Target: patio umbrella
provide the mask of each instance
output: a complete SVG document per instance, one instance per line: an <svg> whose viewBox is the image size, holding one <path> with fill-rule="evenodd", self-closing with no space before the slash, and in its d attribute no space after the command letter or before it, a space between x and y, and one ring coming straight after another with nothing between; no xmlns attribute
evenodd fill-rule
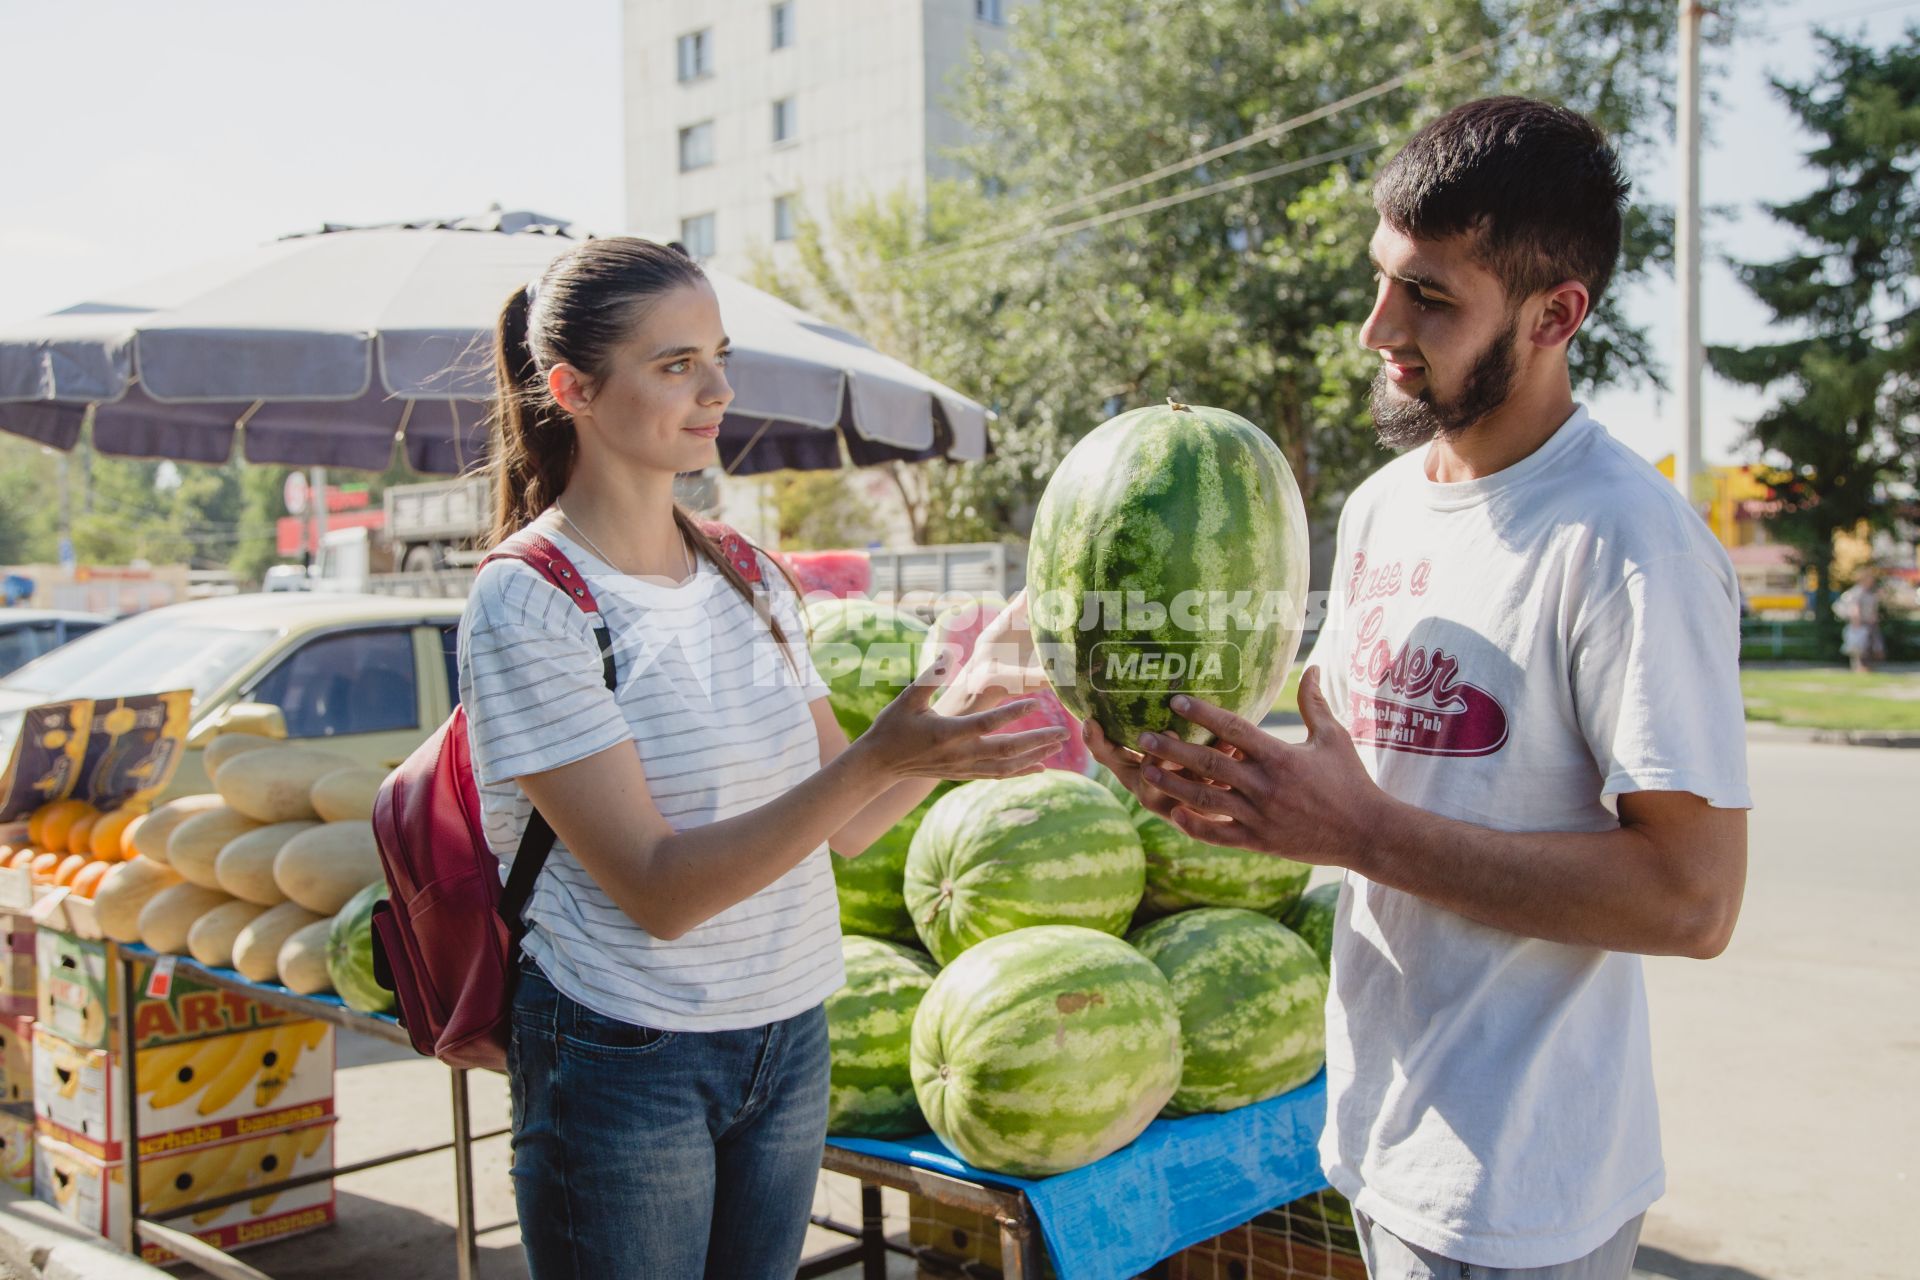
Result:
<svg viewBox="0 0 1920 1280"><path fill-rule="evenodd" d="M94 447L108 454L222 464L230 457L236 433L249 462L384 470L397 436L416 471L449 474L468 470L486 451L485 420L492 389L490 333L503 298L580 242L560 220L522 211L474 218L356 228L331 225L64 309L36 322L0 328L0 429L64 450L72 448L91 409ZM988 413L982 406L846 333L730 276L709 272L735 352L729 375L737 393L719 437L721 466L734 473L840 467L842 439L854 463L986 456Z"/></svg>

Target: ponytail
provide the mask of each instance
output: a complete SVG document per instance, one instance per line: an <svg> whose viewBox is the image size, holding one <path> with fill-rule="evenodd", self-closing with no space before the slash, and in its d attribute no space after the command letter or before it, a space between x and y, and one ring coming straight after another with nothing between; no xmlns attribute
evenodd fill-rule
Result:
<svg viewBox="0 0 1920 1280"><path fill-rule="evenodd" d="M558 407L542 380L530 343L529 291L524 285L507 298L498 318L495 347L495 394L489 467L494 498L494 514L486 546L496 546L529 523L562 494L569 480L576 450L572 419Z"/></svg>

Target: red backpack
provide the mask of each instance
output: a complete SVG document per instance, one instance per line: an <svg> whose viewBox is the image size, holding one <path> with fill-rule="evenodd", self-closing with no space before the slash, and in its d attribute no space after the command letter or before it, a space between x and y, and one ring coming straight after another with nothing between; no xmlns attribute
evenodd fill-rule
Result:
<svg viewBox="0 0 1920 1280"><path fill-rule="evenodd" d="M375 979L396 994L396 1011L416 1050L455 1067L505 1070L512 990L525 926L521 915L556 837L549 823L535 810L521 841L503 890L498 859L484 837L479 788L472 769L465 708L459 708L385 780L378 793L372 822L391 895L375 907L372 924ZM565 555L546 538L525 531L506 541L481 563L510 558L531 565L591 618L609 690L617 686L611 634L586 584ZM703 529L750 584L762 581L753 547L725 525L704 522Z"/></svg>

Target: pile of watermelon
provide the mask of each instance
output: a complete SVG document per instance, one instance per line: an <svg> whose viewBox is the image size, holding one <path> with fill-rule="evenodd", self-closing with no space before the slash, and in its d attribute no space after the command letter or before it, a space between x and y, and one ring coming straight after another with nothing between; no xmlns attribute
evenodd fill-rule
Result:
<svg viewBox="0 0 1920 1280"><path fill-rule="evenodd" d="M860 859L835 858L848 982L827 1004L833 1059L830 1132L854 1136L904 1136L930 1128L959 1155L981 1169L1039 1178L1076 1168L1126 1146L1158 1116L1230 1110L1275 1096L1307 1082L1321 1067L1331 898L1306 891L1306 866L1194 841L1143 808L1088 756L1077 740L1037 776L943 785ZM1178 407L1130 414L1087 437L1057 474L1040 511L1053 545L1030 551L1029 565L1099 590L1108 571L1165 591L1304 584L1304 522L1289 524L1286 499L1299 504L1284 459L1248 424ZM909 615L866 602L830 601L809 610L817 659L841 724L855 737L941 647L964 659L994 614L991 606L948 611L929 630ZM1184 732L1166 704L1174 689L1064 690L1033 722L1069 724L1094 714L1115 734L1147 726ZM1299 641L1283 624L1266 633L1223 634L1247 659L1248 706L1273 696ZM1107 467L1155 466L1206 485L1090 484ZM1092 639L1054 636L1079 663L1091 662ZM1053 492L1070 472L1076 479L1071 510L1063 514ZM1153 646L1156 636L1103 634L1098 643ZM1191 550L1199 536L1230 537L1218 556ZM1143 548L1189 548L1150 562ZM900 651L921 644L919 662L902 664ZM1206 505L1225 493L1226 513Z"/></svg>

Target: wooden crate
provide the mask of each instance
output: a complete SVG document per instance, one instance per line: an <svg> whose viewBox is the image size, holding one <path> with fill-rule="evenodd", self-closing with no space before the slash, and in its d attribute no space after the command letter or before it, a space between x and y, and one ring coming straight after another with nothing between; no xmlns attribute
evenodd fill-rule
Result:
<svg viewBox="0 0 1920 1280"><path fill-rule="evenodd" d="M1293 1202L1174 1255L1151 1274L1165 1280L1368 1280L1354 1233L1350 1208L1336 1192L1327 1191ZM937 1280L998 1275L1000 1260L998 1225L989 1217L949 1207L919 1196L909 1196L909 1241L922 1251L917 1274L920 1280Z"/></svg>
<svg viewBox="0 0 1920 1280"><path fill-rule="evenodd" d="M1350 1208L1340 1195L1329 1190L1298 1200L1175 1255L1167 1264L1167 1280L1368 1280L1354 1232Z"/></svg>

